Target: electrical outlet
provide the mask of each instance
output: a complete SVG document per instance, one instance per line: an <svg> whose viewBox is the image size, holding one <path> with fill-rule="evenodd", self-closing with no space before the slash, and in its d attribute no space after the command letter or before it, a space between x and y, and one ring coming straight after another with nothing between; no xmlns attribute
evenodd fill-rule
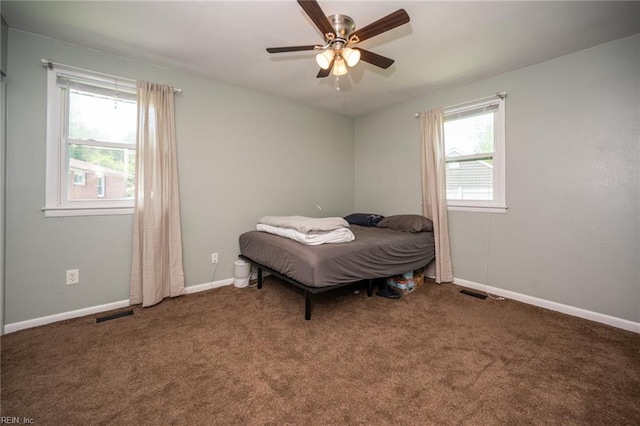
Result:
<svg viewBox="0 0 640 426"><path fill-rule="evenodd" d="M72 285L79 284L79 269L73 269L71 270L67 270L66 273L66 285Z"/></svg>
<svg viewBox="0 0 640 426"><path fill-rule="evenodd" d="M218 263L218 253L212 253L211 256L211 263L214 264Z"/></svg>

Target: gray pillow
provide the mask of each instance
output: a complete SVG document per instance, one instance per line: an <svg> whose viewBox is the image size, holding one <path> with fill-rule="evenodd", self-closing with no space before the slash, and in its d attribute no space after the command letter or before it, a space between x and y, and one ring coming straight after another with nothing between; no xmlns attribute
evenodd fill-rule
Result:
<svg viewBox="0 0 640 426"><path fill-rule="evenodd" d="M429 219L420 215L407 214L403 215L397 215L387 216L375 225L381 228L387 228L399 231L408 232L429 232L433 231L433 222Z"/></svg>

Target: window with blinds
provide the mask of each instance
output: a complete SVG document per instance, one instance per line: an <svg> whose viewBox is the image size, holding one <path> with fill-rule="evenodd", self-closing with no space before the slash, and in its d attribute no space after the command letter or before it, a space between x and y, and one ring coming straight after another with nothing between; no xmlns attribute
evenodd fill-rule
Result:
<svg viewBox="0 0 640 426"><path fill-rule="evenodd" d="M467 104L460 107L445 110L444 134L446 162L446 189L448 205L454 209L490 209L505 210L504 155L504 100L500 98L479 103Z"/></svg>
<svg viewBox="0 0 640 426"><path fill-rule="evenodd" d="M88 72L81 72L49 67L48 72L47 180L47 196L45 210L48 216L121 213L130 211L133 206L136 149L137 111L135 83ZM116 211L123 208L128 210Z"/></svg>

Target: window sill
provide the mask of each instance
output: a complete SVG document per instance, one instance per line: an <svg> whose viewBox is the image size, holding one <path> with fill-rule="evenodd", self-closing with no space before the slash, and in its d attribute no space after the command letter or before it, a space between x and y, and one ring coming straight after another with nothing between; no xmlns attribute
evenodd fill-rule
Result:
<svg viewBox="0 0 640 426"><path fill-rule="evenodd" d="M505 214L507 211L507 207L497 206L488 207L486 206L482 207L470 206L449 206L446 208L450 211L462 211L471 212L488 213L492 213Z"/></svg>
<svg viewBox="0 0 640 426"><path fill-rule="evenodd" d="M49 207L50 208L42 208L46 217L62 217L85 216L123 215L130 215L134 213L134 207L102 208L75 208L57 207L53 208Z"/></svg>

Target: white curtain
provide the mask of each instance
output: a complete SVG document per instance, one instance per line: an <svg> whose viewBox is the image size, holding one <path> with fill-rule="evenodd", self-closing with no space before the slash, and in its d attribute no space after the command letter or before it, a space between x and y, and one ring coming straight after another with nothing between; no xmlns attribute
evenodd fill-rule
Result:
<svg viewBox="0 0 640 426"><path fill-rule="evenodd" d="M137 84L138 119L135 186L136 188L133 239L133 249L130 294L130 304L140 304L144 307L155 305L164 298L177 296L184 293L184 278L180 221L175 130L174 97L173 89L169 86L140 81Z"/></svg>
<svg viewBox="0 0 640 426"><path fill-rule="evenodd" d="M435 249L435 279L437 283L453 281L453 275L449 242L446 194L444 136L444 112L443 107L429 111L420 113L420 118L422 141L422 177L423 199L423 215L433 221L434 227Z"/></svg>

